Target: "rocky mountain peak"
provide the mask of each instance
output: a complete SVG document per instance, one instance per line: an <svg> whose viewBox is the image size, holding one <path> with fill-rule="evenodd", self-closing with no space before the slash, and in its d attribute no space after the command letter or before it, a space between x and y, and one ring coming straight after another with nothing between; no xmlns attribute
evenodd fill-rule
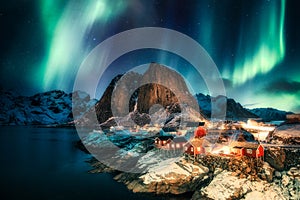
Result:
<svg viewBox="0 0 300 200"><path fill-rule="evenodd" d="M115 117L126 116L128 113L133 111L136 105L136 112L149 114L149 110L154 106L159 105L166 109L169 107L179 103L188 105L197 110L198 106L197 102L190 93L182 76L175 71L156 63L151 63L146 72L142 75L134 72L130 72L113 80L106 90L103 96L97 104L96 107L97 118L101 124L113 116ZM181 112L180 108L170 111Z"/></svg>

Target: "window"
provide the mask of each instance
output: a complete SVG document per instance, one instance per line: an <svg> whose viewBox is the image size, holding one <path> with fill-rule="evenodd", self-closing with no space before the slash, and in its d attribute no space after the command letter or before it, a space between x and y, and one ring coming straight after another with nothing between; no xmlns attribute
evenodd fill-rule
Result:
<svg viewBox="0 0 300 200"><path fill-rule="evenodd" d="M176 148L180 148L180 144L176 144Z"/></svg>
<svg viewBox="0 0 300 200"><path fill-rule="evenodd" d="M201 150L201 148L199 147L197 147L197 151L200 152Z"/></svg>
<svg viewBox="0 0 300 200"><path fill-rule="evenodd" d="M248 149L246 150L247 154L252 154L252 149Z"/></svg>

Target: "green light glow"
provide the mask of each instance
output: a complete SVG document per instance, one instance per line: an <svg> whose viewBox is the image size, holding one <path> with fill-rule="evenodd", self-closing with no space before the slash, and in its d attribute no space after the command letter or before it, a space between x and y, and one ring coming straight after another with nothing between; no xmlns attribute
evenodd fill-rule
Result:
<svg viewBox="0 0 300 200"><path fill-rule="evenodd" d="M45 90L57 87L61 89L66 89L70 82L70 77L76 73L78 63L81 63L84 58L87 54L89 50L87 46L85 45L87 41L87 36L90 32L94 24L99 22L103 25L113 16L117 14L126 7L123 1L118 1L118 3L112 3L108 0L102 0L70 1L64 6L59 5L59 1L49 0L41 0L40 3L41 16L44 26L45 33L47 40L47 47L48 51L43 63L42 66L44 76L43 85Z"/></svg>
<svg viewBox="0 0 300 200"><path fill-rule="evenodd" d="M242 84L260 74L265 74L271 70L284 59L285 53L284 25L285 15L285 0L282 0L280 5L277 1L268 2L270 5L265 6L269 9L263 11L258 21L256 18L253 22L251 27L244 32L241 36L241 42L239 47L239 51L237 55L237 59L235 63L234 70L231 78L234 84L238 85ZM254 29L256 31L257 37L253 33ZM225 74L228 76L228 73Z"/></svg>
<svg viewBox="0 0 300 200"><path fill-rule="evenodd" d="M259 105L259 107L265 107L265 108L269 107L273 107L278 109L287 111L300 112L299 108L300 102L300 97L299 99L300 94L299 92L295 94L261 94L256 96L256 101L262 102ZM270 104L270 99L272 102L272 104Z"/></svg>

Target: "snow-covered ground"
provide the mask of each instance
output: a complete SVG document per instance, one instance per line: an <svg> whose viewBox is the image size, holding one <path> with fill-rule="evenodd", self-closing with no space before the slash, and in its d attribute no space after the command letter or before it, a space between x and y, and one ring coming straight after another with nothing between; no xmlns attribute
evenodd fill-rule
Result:
<svg viewBox="0 0 300 200"><path fill-rule="evenodd" d="M153 182L160 182L165 181L163 182L170 181L168 182L177 181L179 177L182 179L186 179L190 177L198 178L201 175L205 174L209 171L208 168L201 166L188 163L183 160L183 158L178 157L176 158L170 158L166 160L163 160L150 168L146 174L140 177L141 178L142 178L145 184L149 184ZM148 161L144 160L148 163L154 161L148 160Z"/></svg>
<svg viewBox="0 0 300 200"><path fill-rule="evenodd" d="M259 141L265 141L268 136L270 132L268 131L259 131L261 132L253 133L252 133L255 138Z"/></svg>
<svg viewBox="0 0 300 200"><path fill-rule="evenodd" d="M210 184L206 187L201 189L201 193L212 199L221 200L231 199L233 198L238 199L243 198L249 200L257 199L279 200L286 199L282 194L281 188L274 184L271 184L264 181L251 181L244 178L239 178L230 174L233 172L223 171L220 174L216 175Z"/></svg>

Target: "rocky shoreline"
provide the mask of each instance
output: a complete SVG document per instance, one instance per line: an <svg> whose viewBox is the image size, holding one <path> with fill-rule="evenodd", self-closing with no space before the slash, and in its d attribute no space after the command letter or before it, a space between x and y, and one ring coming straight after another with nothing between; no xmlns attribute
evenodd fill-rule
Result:
<svg viewBox="0 0 300 200"><path fill-rule="evenodd" d="M183 194L189 192L194 192L192 199L252 199L256 197L263 199L296 199L300 194L300 190L299 186L300 182L300 166L291 168L287 171L277 171L265 162L261 163L262 165L258 167L254 165L258 163L249 164L253 161L245 159L219 159L214 156L206 156L203 159L203 163L221 163L214 168L210 165L204 166L197 162L193 163L184 159L179 160L178 164L186 165L190 164L196 169L197 165L205 170L200 172L202 173L192 172L193 176L187 177L172 173L165 177L161 176L161 180L158 180L150 182L145 182L145 177L147 176L154 177L153 171L141 174L139 173L130 173L117 171L109 167L94 159L90 163L94 169L89 172L92 173L109 173L113 174L116 181L123 183L127 186L127 188L135 193L171 194ZM229 167L226 169L220 168L218 167L226 164ZM236 169L237 166L244 166L243 168ZM167 177L172 177L174 178L167 181ZM210 162L218 160L220 162Z"/></svg>
<svg viewBox="0 0 300 200"><path fill-rule="evenodd" d="M118 147L113 154L109 155L103 154L102 160L93 159L89 162L93 168L89 173L111 173L116 181L120 182L126 185L128 189L136 193L146 193L158 195L172 194L173 195L192 193L192 199L278 199L297 199L300 194L299 181L300 183L300 167L299 162L300 154L300 150L296 148L283 149L279 147L270 147L265 150L265 157L260 159L243 156L243 157L207 153L194 158L182 152L171 151L155 148L151 142L151 138L144 137L136 138L124 133L109 134L93 132L83 139L83 146L88 146L99 150L111 148L112 145ZM132 169L124 172L117 167L124 166L128 166L131 165ZM134 164L131 162L133 157L135 160ZM106 161L113 161L113 165Z"/></svg>

